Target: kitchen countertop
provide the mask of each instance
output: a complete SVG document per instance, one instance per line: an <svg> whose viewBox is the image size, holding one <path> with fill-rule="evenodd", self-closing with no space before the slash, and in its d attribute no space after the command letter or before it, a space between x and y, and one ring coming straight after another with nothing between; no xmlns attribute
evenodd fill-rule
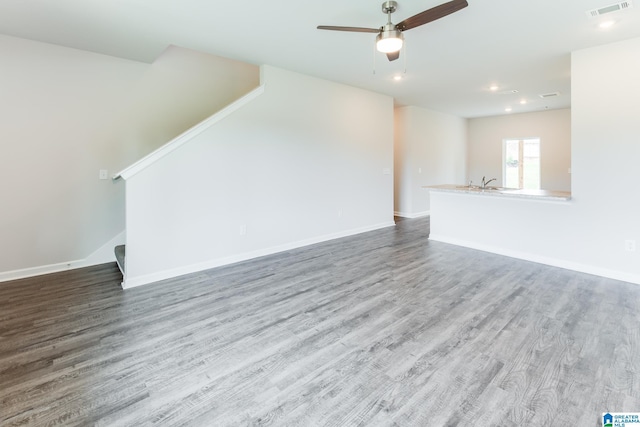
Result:
<svg viewBox="0 0 640 427"><path fill-rule="evenodd" d="M490 196L514 198L521 198L538 200L567 201L571 199L571 193L564 191L540 190L530 190L488 186L487 188L483 189L477 186L471 186L448 184L429 186L422 187L431 191L446 192L466 194L471 194L481 196Z"/></svg>

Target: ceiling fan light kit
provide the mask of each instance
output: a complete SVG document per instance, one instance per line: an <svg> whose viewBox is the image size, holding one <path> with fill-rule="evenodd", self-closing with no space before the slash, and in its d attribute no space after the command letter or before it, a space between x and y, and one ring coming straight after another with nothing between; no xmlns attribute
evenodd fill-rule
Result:
<svg viewBox="0 0 640 427"><path fill-rule="evenodd" d="M402 32L394 28L390 29L386 29L391 25L387 23L384 30L379 33L376 38L376 46L378 51L384 53L391 53L399 51L402 48L404 39ZM391 27L395 27L392 23Z"/></svg>
<svg viewBox="0 0 640 427"><path fill-rule="evenodd" d="M404 40L403 32L436 20L460 10L468 6L467 0L453 0L417 14L397 24L391 23L391 14L397 10L397 1L385 1L382 5L382 9L383 13L387 14L388 19L387 23L377 29L372 28L334 26L318 26L317 29L338 31L357 32L377 33L376 40L376 47L378 51L387 54L388 61L393 61L399 58L399 53L402 48Z"/></svg>

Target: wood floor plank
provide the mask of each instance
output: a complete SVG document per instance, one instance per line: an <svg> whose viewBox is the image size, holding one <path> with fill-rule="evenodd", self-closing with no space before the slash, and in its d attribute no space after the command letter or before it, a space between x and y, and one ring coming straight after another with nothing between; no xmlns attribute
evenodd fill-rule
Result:
<svg viewBox="0 0 640 427"><path fill-rule="evenodd" d="M640 286L429 241L429 219L399 220L395 227L353 236L123 291L120 287L121 275L115 263L0 284L0 426L131 426L497 426L598 425L602 411L640 412Z"/></svg>

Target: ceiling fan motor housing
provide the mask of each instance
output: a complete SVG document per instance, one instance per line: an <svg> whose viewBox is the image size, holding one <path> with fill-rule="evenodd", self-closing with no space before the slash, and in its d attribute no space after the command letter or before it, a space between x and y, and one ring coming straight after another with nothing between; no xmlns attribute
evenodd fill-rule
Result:
<svg viewBox="0 0 640 427"><path fill-rule="evenodd" d="M391 15L397 8L397 1L387 1L382 4L382 11L388 15L388 22L380 28L380 32L376 38L376 42L377 50L384 53L394 53L399 51L402 47L404 38L401 31L391 21Z"/></svg>
<svg viewBox="0 0 640 427"><path fill-rule="evenodd" d="M395 25L390 23L383 26L381 30L376 39L377 49L381 52L386 53L397 52L402 48L404 37L401 31L397 29Z"/></svg>

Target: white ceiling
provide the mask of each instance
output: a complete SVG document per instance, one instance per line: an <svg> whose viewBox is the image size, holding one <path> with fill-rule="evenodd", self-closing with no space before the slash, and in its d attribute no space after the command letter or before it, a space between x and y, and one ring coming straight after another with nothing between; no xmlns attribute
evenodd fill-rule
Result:
<svg viewBox="0 0 640 427"><path fill-rule="evenodd" d="M0 33L151 63L170 44L258 64L267 64L394 96L398 105L414 105L464 117L475 117L505 114L505 107L512 106L513 113L570 107L570 51L640 36L640 5L596 18L587 17L585 11L613 4L616 0L468 0L470 6L452 15L405 32L406 48L399 60L389 63L383 54L374 53L375 34L338 32L317 30L316 25L379 27L387 21L381 10L382 0L267 1L261 0L4 0L0 3ZM441 0L398 0L398 11L392 16L395 23L445 1ZM597 27L604 18L618 20L617 24L606 32ZM499 92L518 90L517 94L491 93L488 88L492 83L500 86ZM562 96L544 100L537 95L559 91ZM404 77L400 82L391 78L398 73ZM526 105L519 104L524 97Z"/></svg>

